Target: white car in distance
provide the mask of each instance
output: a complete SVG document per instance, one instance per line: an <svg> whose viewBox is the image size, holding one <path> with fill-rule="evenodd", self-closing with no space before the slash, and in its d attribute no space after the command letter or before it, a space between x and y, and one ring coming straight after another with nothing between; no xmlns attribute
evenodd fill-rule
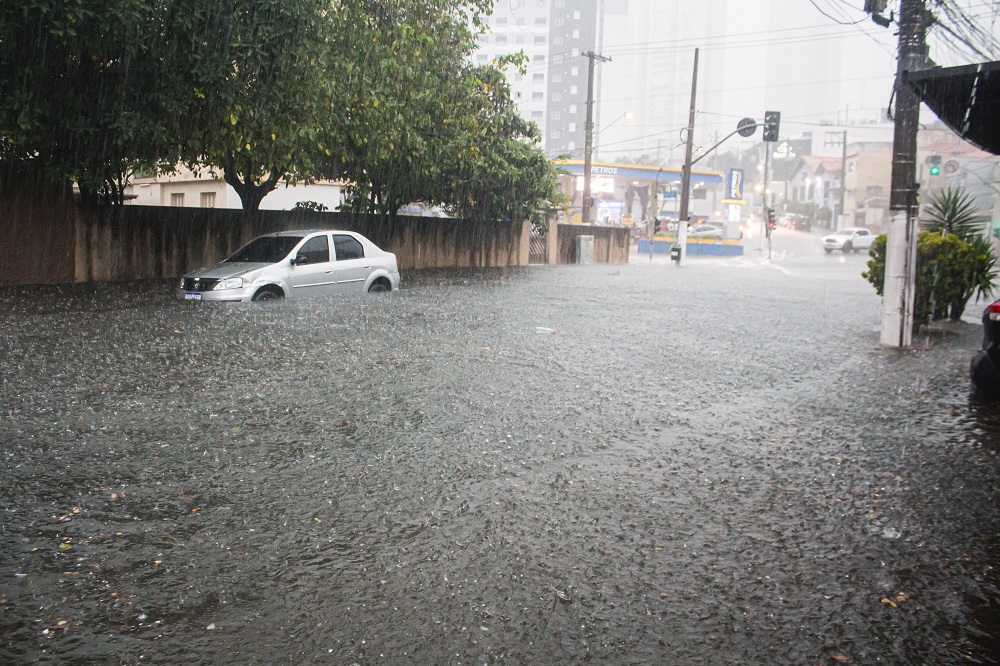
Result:
<svg viewBox="0 0 1000 666"><path fill-rule="evenodd" d="M845 254L870 249L874 242L875 236L867 228L853 227L846 227L822 238L823 247L826 253L830 253L835 250L840 250Z"/></svg>

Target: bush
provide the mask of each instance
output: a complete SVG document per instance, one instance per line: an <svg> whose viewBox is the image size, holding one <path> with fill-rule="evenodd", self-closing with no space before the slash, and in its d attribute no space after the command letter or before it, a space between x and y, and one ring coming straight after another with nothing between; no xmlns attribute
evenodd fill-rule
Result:
<svg viewBox="0 0 1000 666"><path fill-rule="evenodd" d="M988 239L976 237L966 241L951 233L919 232L917 243L916 288L914 299L913 333L930 322L949 318L957 321L963 314L967 301L976 292L981 296L991 293L996 274L995 261ZM877 237L870 251L867 271L861 273L875 288L879 296L883 296L884 286L887 236L883 234Z"/></svg>

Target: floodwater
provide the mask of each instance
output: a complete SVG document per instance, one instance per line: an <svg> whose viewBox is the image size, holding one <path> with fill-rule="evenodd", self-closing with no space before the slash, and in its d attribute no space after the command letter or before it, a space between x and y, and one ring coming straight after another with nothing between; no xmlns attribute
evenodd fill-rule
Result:
<svg viewBox="0 0 1000 666"><path fill-rule="evenodd" d="M911 351L878 345L879 299L861 276L864 256L824 256L815 241L790 241L774 260L689 258L684 268L636 256L630 265L404 273L404 290L386 296L213 306L176 301L169 282L0 289L0 664L926 664L997 663L1000 410L969 393L968 363L981 338L974 303L967 321L921 337Z"/></svg>

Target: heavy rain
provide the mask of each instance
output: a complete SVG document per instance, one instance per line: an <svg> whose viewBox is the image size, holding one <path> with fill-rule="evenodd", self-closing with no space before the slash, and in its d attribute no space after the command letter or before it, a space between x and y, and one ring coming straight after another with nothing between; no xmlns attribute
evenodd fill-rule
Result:
<svg viewBox="0 0 1000 666"><path fill-rule="evenodd" d="M774 663L989 663L996 647L999 418L968 389L967 364L981 331L969 321L930 332L910 351L878 345L879 299L861 277L865 256L824 256L807 233L787 231L776 259L701 259L682 268L634 255L629 265L423 271L404 275L404 289L384 297L298 299L269 304L200 305L178 301L162 281L0 290L0 343L3 539L0 655L5 663Z"/></svg>
<svg viewBox="0 0 1000 666"><path fill-rule="evenodd" d="M713 0L699 3L585 0L119 0L28 0L0 5L0 629L0 665L179 664L485 665L596 664L952 665L1000 663L1000 410L969 377L1000 363L984 352L1000 325L1000 139L995 133L1000 3L975 0ZM261 234L290 231L276 256L238 255L224 270L212 265ZM290 298L309 288L360 292Z"/></svg>

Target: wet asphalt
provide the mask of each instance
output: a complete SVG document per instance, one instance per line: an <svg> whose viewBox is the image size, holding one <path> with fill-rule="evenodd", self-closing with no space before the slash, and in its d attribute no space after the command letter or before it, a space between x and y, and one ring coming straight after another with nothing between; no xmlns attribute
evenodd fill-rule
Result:
<svg viewBox="0 0 1000 666"><path fill-rule="evenodd" d="M403 290L381 297L347 297L217 306L179 302L166 282L0 288L0 664L997 664L1000 409L980 400L968 387L968 362L980 342L979 304L970 305L966 320L921 334L911 350L879 346L879 297L861 277L865 255L823 255L816 236L781 230L770 261L751 238L744 258L689 258L683 268L635 254L628 265L420 271L403 275Z"/></svg>

